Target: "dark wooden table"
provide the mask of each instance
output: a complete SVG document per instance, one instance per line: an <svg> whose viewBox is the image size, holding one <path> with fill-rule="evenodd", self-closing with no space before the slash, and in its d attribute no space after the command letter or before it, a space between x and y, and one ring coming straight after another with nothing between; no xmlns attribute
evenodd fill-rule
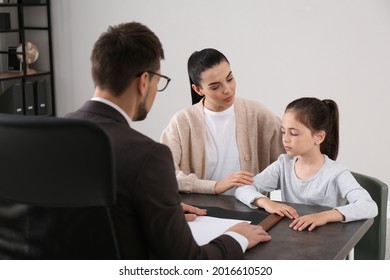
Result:
<svg viewBox="0 0 390 280"><path fill-rule="evenodd" d="M284 218L267 232L272 236L271 242L262 243L247 251L244 256L247 259L270 260L320 260L345 259L348 254L367 231L373 223L373 219L364 220L347 223L331 223L317 228L311 232L306 230L301 232L295 231L288 227L291 220ZM200 206L214 206L226 209L245 212L250 211L260 212L264 213L264 209L251 209L234 198L234 196L220 195L182 194L182 201L188 204ZM330 209L326 207L287 203L297 210L300 215L318 212Z"/></svg>

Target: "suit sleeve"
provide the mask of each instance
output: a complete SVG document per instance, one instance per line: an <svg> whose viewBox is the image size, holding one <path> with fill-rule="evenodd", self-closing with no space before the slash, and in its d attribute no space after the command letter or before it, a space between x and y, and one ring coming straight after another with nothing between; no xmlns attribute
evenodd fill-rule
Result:
<svg viewBox="0 0 390 280"><path fill-rule="evenodd" d="M133 201L138 204L137 208L139 212L140 219L145 221L142 226L148 242L151 248L155 248L155 253L157 259L237 259L242 258L243 253L239 243L229 236L223 235L215 239L208 244L203 246L198 246L191 233L180 204L181 200L178 189L173 162L172 155L168 147L161 144L157 144L149 151L148 155L143 164L141 173L137 181L137 186L134 194L137 198Z"/></svg>

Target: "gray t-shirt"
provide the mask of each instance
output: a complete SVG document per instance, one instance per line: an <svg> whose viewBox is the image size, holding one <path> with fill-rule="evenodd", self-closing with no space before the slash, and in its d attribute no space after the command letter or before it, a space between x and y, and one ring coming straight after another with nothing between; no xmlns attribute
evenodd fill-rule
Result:
<svg viewBox="0 0 390 280"><path fill-rule="evenodd" d="M375 217L378 212L377 206L365 189L361 187L352 175L351 172L340 164L330 159L324 154L325 160L324 164L318 173L311 178L306 180L302 180L297 177L294 170L294 165L297 158L282 154L277 160L260 173L255 176L253 184L236 188L235 197L242 202L252 208L258 208L251 204L256 198L265 197L259 192L270 192L274 190L281 190L282 201L286 202L313 205L319 205L331 207L338 210L345 218L344 222L348 222L356 220L371 218Z"/></svg>

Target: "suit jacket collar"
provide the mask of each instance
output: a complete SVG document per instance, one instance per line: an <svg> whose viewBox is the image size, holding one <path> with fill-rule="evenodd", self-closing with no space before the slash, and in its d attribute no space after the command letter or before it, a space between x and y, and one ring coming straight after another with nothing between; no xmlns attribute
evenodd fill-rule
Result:
<svg viewBox="0 0 390 280"><path fill-rule="evenodd" d="M114 108L104 103L98 101L88 100L80 109L80 111L83 111L95 114L112 120L119 123L125 124L129 126L130 126L128 122L124 116L118 111Z"/></svg>

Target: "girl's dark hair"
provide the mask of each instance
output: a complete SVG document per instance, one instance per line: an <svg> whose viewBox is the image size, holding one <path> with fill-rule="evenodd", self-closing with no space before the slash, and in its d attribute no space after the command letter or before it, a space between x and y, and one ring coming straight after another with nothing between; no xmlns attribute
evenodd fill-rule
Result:
<svg viewBox="0 0 390 280"><path fill-rule="evenodd" d="M187 65L188 72L190 84L192 101L192 105L198 103L203 97L197 94L192 88L192 83L201 88L200 83L201 79L200 77L202 73L206 70L215 66L219 64L223 61L229 62L225 55L217 50L211 48L207 48L200 51L196 51L189 57Z"/></svg>
<svg viewBox="0 0 390 280"><path fill-rule="evenodd" d="M297 120L309 128L312 132L316 132L322 130L326 132L325 140L321 144L320 149L322 153L327 155L331 159L335 161L338 155L339 143L339 116L338 107L335 101L328 99L320 100L316 98L304 97L293 101L287 106L285 112L290 111L294 112Z"/></svg>

